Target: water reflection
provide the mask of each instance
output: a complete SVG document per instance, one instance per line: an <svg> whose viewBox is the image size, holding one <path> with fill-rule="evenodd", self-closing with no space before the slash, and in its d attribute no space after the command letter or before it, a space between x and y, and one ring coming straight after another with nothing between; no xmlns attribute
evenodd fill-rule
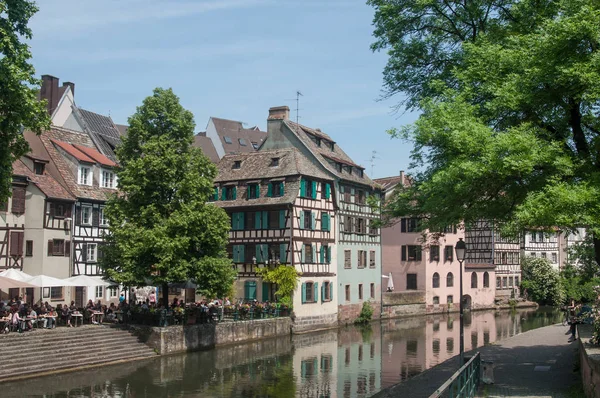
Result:
<svg viewBox="0 0 600 398"><path fill-rule="evenodd" d="M411 377L458 354L459 344L458 314L452 314L384 321L365 328L349 328L225 347L210 351L162 357L152 361L137 362L90 371L42 378L31 381L7 383L0 386L3 397L20 397L24 395L46 397L170 397L174 396L207 397L366 397L384 388ZM467 313L465 319L465 349L469 350L527 330L558 322L561 314L544 310L537 310L508 312L483 312Z"/></svg>

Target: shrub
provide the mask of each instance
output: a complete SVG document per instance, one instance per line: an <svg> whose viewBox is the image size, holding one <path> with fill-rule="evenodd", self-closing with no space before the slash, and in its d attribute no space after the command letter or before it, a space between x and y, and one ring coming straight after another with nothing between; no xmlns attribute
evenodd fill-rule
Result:
<svg viewBox="0 0 600 398"><path fill-rule="evenodd" d="M355 321L355 324L364 324L368 323L372 320L373 310L372 305L368 302L363 302L363 305L360 313L358 317Z"/></svg>

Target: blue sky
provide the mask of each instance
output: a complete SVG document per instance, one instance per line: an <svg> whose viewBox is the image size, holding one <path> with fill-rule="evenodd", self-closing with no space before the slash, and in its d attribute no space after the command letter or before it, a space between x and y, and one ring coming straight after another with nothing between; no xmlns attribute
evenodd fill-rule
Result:
<svg viewBox="0 0 600 398"><path fill-rule="evenodd" d="M182 105L194 113L198 131L203 131L210 116L239 120L265 129L269 107L283 105L295 109L295 93L299 89L303 94L300 100L300 123L325 131L358 163L371 175L371 153L376 150L374 177L394 176L408 167L411 145L388 137L385 130L412 122L417 115L394 113L391 108L401 98L379 101L386 53L371 53L373 9L362 0L214 0L39 0L40 11L31 21L34 37L31 43L36 74L50 74L75 84L75 101L83 108L112 116L116 123L124 123L154 87L171 87L180 98Z"/></svg>

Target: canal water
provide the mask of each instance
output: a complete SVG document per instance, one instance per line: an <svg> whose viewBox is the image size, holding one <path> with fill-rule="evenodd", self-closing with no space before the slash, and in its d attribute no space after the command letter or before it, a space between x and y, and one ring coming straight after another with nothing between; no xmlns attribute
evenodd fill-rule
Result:
<svg viewBox="0 0 600 398"><path fill-rule="evenodd" d="M457 313L381 321L366 327L352 327L230 346L208 351L162 357L153 360L129 363L87 371L39 378L31 380L0 385L0 396L5 397L137 397L305 397L309 398L342 397L367 397L385 388L405 380L458 354L459 348L459 318ZM560 322L560 312L542 308L537 310L484 311L465 313L465 351L507 338L522 332Z"/></svg>

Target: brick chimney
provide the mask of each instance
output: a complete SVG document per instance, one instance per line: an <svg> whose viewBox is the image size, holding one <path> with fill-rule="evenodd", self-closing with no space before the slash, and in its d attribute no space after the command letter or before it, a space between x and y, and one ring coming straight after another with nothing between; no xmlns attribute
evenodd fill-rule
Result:
<svg viewBox="0 0 600 398"><path fill-rule="evenodd" d="M400 182L402 186L405 186L405 175L404 170L401 170L400 173Z"/></svg>
<svg viewBox="0 0 600 398"><path fill-rule="evenodd" d="M279 106L277 107L272 107L269 109L269 113L268 120L289 120L289 116L290 110L288 106Z"/></svg>
<svg viewBox="0 0 600 398"><path fill-rule="evenodd" d="M70 87L72 94L74 97L75 89L75 84L71 82L63 82L63 84L62 86L66 89L67 86Z"/></svg>
<svg viewBox="0 0 600 398"><path fill-rule="evenodd" d="M59 79L53 76L49 75L42 75L42 83L40 91L40 100L47 100L47 109L50 115L51 115L54 110L57 106L60 99L59 94Z"/></svg>

